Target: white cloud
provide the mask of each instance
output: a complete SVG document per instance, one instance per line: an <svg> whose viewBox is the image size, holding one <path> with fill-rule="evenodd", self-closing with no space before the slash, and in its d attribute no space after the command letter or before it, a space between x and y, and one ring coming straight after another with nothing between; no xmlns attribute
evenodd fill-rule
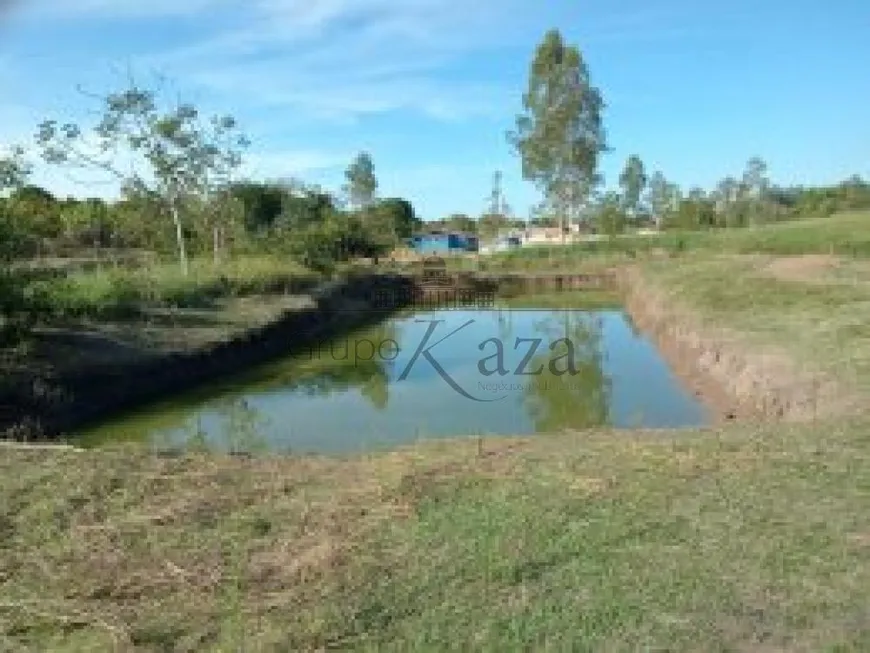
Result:
<svg viewBox="0 0 870 653"><path fill-rule="evenodd" d="M172 78L181 79L230 99L229 106L287 107L297 118L347 122L364 115L406 110L438 120L461 120L469 117L501 114L512 91L490 80L475 82L474 57L490 56L489 48L527 42L530 48L545 27L574 18L572 8L523 0L315 0L81 0L77 2L34 0L34 10L59 17L63 14L113 18L197 16L197 39L137 59L134 64L149 69L160 69ZM587 23L595 40L622 39L626 34L643 37L657 31L649 26L661 12L651 10L626 13L612 12ZM471 66L461 66L463 56Z"/></svg>
<svg viewBox="0 0 870 653"><path fill-rule="evenodd" d="M282 179L303 177L322 172L340 170L351 160L353 153L349 151L328 151L312 149L289 149L254 152L246 155L237 176L259 179ZM118 177L112 173L91 167L49 165L41 162L35 151L31 151L28 159L33 165L32 183L45 187L58 196L74 196L78 197L97 196L114 199L119 196L120 186ZM145 172L147 168L139 158L127 151L121 150L111 160L113 167L121 173ZM97 148L95 139L85 138L82 147L84 153L103 160ZM0 155L9 150L11 145L21 141L0 139Z"/></svg>
<svg viewBox="0 0 870 653"><path fill-rule="evenodd" d="M379 74L370 70L366 76L339 73L323 76L315 74L287 74L288 81L277 85L275 79L285 67L280 64L262 63L220 70L204 71L190 77L197 82L226 95L253 99L260 107L277 106L291 107L305 115L324 120L345 120L368 114L382 113L405 109L443 120L454 120L473 115L485 115L497 110L501 94L497 87L468 83L451 83L421 74Z"/></svg>
<svg viewBox="0 0 870 653"><path fill-rule="evenodd" d="M216 92L265 106L288 106L314 118L349 119L362 115L404 109L439 119L457 119L496 111L504 91L495 85L463 83L461 72L444 70L444 66L457 61L459 57L496 44L510 43L520 28L526 29L522 19L529 11L514 11L523 5L517 0L486 0L460 7L452 0L419 0L415 2L392 0L253 0L248 6L247 17L231 29L210 33L201 41L141 59L143 65L164 70Z"/></svg>
<svg viewBox="0 0 870 653"><path fill-rule="evenodd" d="M96 171L70 170L42 165L37 165L34 169L30 182L47 189L57 197L76 197L80 198L93 197L101 197L105 199L117 199L120 195L120 187L116 180L108 175Z"/></svg>

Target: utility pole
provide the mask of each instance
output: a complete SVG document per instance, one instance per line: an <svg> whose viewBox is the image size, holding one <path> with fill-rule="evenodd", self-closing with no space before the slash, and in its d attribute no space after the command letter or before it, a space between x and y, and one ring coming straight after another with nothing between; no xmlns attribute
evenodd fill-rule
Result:
<svg viewBox="0 0 870 653"><path fill-rule="evenodd" d="M492 216L499 216L509 221L511 211L511 207L507 204L502 186L503 176L502 171L496 170L493 175L491 192L488 198L488 213Z"/></svg>
<svg viewBox="0 0 870 653"><path fill-rule="evenodd" d="M492 188L489 200L489 212L493 215L504 215L504 209L505 203L502 188L502 171L495 171L493 177Z"/></svg>

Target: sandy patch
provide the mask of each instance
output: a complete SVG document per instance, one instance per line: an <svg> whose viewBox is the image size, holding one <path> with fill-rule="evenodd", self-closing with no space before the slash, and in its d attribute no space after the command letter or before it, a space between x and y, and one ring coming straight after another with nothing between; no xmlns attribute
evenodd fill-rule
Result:
<svg viewBox="0 0 870 653"><path fill-rule="evenodd" d="M764 266L763 271L774 278L785 281L794 281L806 283L822 283L831 281L831 276L841 265L841 260L835 256L823 254L808 254L804 255L777 258Z"/></svg>

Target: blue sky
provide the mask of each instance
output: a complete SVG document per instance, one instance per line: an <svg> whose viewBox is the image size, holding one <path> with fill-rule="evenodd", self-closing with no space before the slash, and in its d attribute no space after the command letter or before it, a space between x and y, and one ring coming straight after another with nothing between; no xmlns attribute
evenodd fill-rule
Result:
<svg viewBox="0 0 870 653"><path fill-rule="evenodd" d="M520 180L520 164L504 140L520 105L531 54L546 29L558 26L568 40L579 45L608 105L604 118L612 151L601 163L607 182L614 185L625 158L634 153L681 185L711 186L725 174L739 175L747 158L758 154L769 162L771 178L780 183L833 182L855 173L870 177L870 74L870 5L864 0L732 0L726 3L623 0L304 0L33 0L9 4L0 2L0 144L26 141L41 118L87 119L94 104L76 91L77 83L96 93L123 85L128 68L145 82L165 74L173 92L211 112L234 113L252 139L246 172L261 177L296 177L338 190L346 165L359 149L372 152L383 196L407 196L426 219L457 211L477 214L485 208L493 171L502 169L507 200L521 216L540 198L534 188ZM111 194L111 188L90 177L40 169L36 179L61 194Z"/></svg>

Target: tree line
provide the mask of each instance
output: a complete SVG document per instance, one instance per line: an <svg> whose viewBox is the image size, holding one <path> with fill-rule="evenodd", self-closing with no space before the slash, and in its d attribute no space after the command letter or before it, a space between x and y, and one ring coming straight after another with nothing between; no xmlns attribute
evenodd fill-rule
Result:
<svg viewBox="0 0 870 653"><path fill-rule="evenodd" d="M514 130L508 133L508 140L521 160L523 178L534 183L543 194L543 202L533 223L560 226L564 235L566 222L581 222L593 225L599 232L613 234L622 231L628 224L643 225L652 224L661 229L695 229L721 227L743 227L770 221L810 216L827 216L837 211L870 208L870 184L856 175L837 185L818 187L782 187L771 184L766 163L759 157L751 157L740 177L725 177L713 190L694 187L684 191L659 171L648 172L639 156L633 155L628 158L618 179L618 189L607 189L599 169L601 156L609 152L603 121L605 103L601 92L592 82L588 68L578 47L565 42L558 29L548 31L534 53L529 70L528 82Z"/></svg>
<svg viewBox="0 0 870 653"><path fill-rule="evenodd" d="M32 163L19 148L0 158L0 256L10 258L81 251L85 248L143 250L174 258L186 272L191 257L211 257L216 263L239 254L266 253L291 257L314 269L327 270L340 260L361 256L376 258L389 251L423 225L410 202L401 198L380 198L372 155L363 151L348 165L341 194L296 181L245 180L239 173L249 144L232 115L205 116L192 104L163 101L158 92L130 81L126 88L95 99L98 103L97 120L90 125L44 121L35 132L34 149L43 162L62 170L97 170L115 180L121 192L118 200L62 198L28 182ZM606 187L598 165L609 151L603 117L606 106L578 47L565 42L559 30L549 30L533 54L521 111L506 138L521 161L522 176L539 188L544 200L528 221L536 225L566 228L568 223L581 222L603 233L618 233L630 225L674 229L741 227L770 221L870 207L870 184L857 176L835 185L820 187L782 187L771 184L766 163L759 157L750 158L740 176L728 176L711 189L678 187L660 171L649 171L638 155L629 156L613 190ZM430 223L428 227L468 231L487 237L528 222L489 210L477 218L458 213Z"/></svg>
<svg viewBox="0 0 870 653"><path fill-rule="evenodd" d="M52 120L42 122L35 135L35 148L42 161L63 171L95 170L113 179L121 190L118 200L61 198L28 181L33 166L20 148L0 160L0 245L6 258L81 252L84 248L142 250L176 258L186 274L191 257L211 257L216 262L241 254L264 253L289 256L314 269L326 270L339 261L358 256L377 257L391 250L421 224L411 203L403 198L378 198L374 164L370 154L362 151L348 166L343 194L337 195L297 180L265 181L244 179L239 173L248 143L232 116L204 116L191 104L161 104L157 92L134 85L100 99L101 116L94 125L62 124Z"/></svg>
<svg viewBox="0 0 870 653"><path fill-rule="evenodd" d="M598 203L597 217L603 232L619 232L630 224L655 226L660 229L697 229L743 227L805 217L826 217L841 211L870 208L870 184L856 175L838 184L814 187L794 186L778 186L771 183L766 162L759 157L750 157L740 177L727 176L710 190L695 186L684 191L678 184L669 181L660 170L648 176L640 157L630 156L619 178L620 191L606 192Z"/></svg>
<svg viewBox="0 0 870 653"><path fill-rule="evenodd" d="M619 179L619 190L600 190L590 195L587 206L578 213L577 221L588 230L607 235L620 233L630 228L656 228L662 230L692 230L716 228L739 228L771 222L812 217L827 217L837 212L870 208L870 183L856 174L839 183L826 186L779 186L771 183L766 175L767 165L759 158L750 159L741 177L728 176L710 190L695 186L684 190L658 170L649 175L640 157L632 155L627 161ZM561 226L558 214L544 203L527 219L486 212L477 218L459 212L426 224L433 229L468 232L488 238L506 230L521 230L529 226L555 228Z"/></svg>

